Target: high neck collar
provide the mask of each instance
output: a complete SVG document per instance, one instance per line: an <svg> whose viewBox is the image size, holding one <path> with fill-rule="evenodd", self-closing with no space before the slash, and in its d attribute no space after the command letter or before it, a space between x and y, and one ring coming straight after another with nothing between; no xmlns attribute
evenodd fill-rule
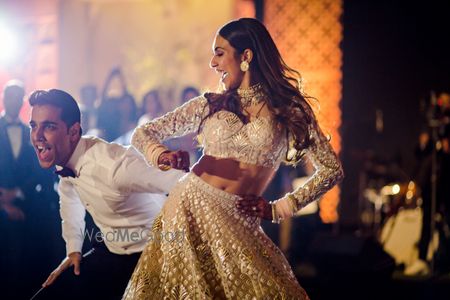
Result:
<svg viewBox="0 0 450 300"><path fill-rule="evenodd" d="M240 97L241 103L243 107L251 106L252 105L256 105L263 101L264 101L265 96L264 89L263 85L261 83L257 83L257 84L251 86L247 88L239 88L237 89L237 93Z"/></svg>

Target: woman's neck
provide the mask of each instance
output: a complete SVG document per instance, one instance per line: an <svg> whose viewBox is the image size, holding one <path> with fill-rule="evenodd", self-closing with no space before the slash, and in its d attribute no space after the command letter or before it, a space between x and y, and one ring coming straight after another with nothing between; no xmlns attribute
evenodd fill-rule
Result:
<svg viewBox="0 0 450 300"><path fill-rule="evenodd" d="M260 76L257 75L259 74L253 74L250 72L246 72L242 80L240 85L239 85L238 89L246 89L251 87L261 82L261 80Z"/></svg>

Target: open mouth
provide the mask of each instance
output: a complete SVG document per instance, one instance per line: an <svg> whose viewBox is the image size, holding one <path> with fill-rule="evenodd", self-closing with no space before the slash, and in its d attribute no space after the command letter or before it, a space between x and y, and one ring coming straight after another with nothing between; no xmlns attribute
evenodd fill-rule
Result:
<svg viewBox="0 0 450 300"><path fill-rule="evenodd" d="M49 159L51 152L51 147L48 145L44 144L42 145L35 145L36 152L38 156L39 160L44 161L50 160Z"/></svg>
<svg viewBox="0 0 450 300"><path fill-rule="evenodd" d="M228 74L227 72L222 72L221 80L223 81Z"/></svg>

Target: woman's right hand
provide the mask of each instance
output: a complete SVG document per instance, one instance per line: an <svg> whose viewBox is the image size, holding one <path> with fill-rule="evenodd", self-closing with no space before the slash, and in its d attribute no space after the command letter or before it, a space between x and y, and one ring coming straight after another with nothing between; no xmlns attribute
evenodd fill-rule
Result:
<svg viewBox="0 0 450 300"><path fill-rule="evenodd" d="M167 167L173 168L175 169L184 170L185 172L189 172L190 162L189 154L187 151L179 150L177 151L168 151L164 152L159 156L158 161L159 168L163 170L167 170L166 166Z"/></svg>
<svg viewBox="0 0 450 300"><path fill-rule="evenodd" d="M241 198L236 201L236 206L239 210L248 215L257 217L268 220L272 220L272 208L271 204L262 197L253 195L242 195Z"/></svg>

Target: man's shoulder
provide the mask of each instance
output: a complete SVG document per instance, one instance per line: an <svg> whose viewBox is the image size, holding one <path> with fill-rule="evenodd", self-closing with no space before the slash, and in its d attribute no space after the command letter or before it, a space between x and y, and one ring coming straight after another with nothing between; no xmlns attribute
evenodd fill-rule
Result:
<svg viewBox="0 0 450 300"><path fill-rule="evenodd" d="M98 137L92 136L83 136L82 138L86 146L86 150L85 153L97 154L105 157L109 157L113 158L116 157L121 156L130 150L130 147L115 143L108 142Z"/></svg>
<svg viewBox="0 0 450 300"><path fill-rule="evenodd" d="M105 149L114 148L114 150L118 146L121 148L125 149L125 147L121 145L114 143L107 142L107 141L101 138L96 136L86 135L87 136L82 136L81 138L86 145L86 148L90 148L94 147L105 148Z"/></svg>

